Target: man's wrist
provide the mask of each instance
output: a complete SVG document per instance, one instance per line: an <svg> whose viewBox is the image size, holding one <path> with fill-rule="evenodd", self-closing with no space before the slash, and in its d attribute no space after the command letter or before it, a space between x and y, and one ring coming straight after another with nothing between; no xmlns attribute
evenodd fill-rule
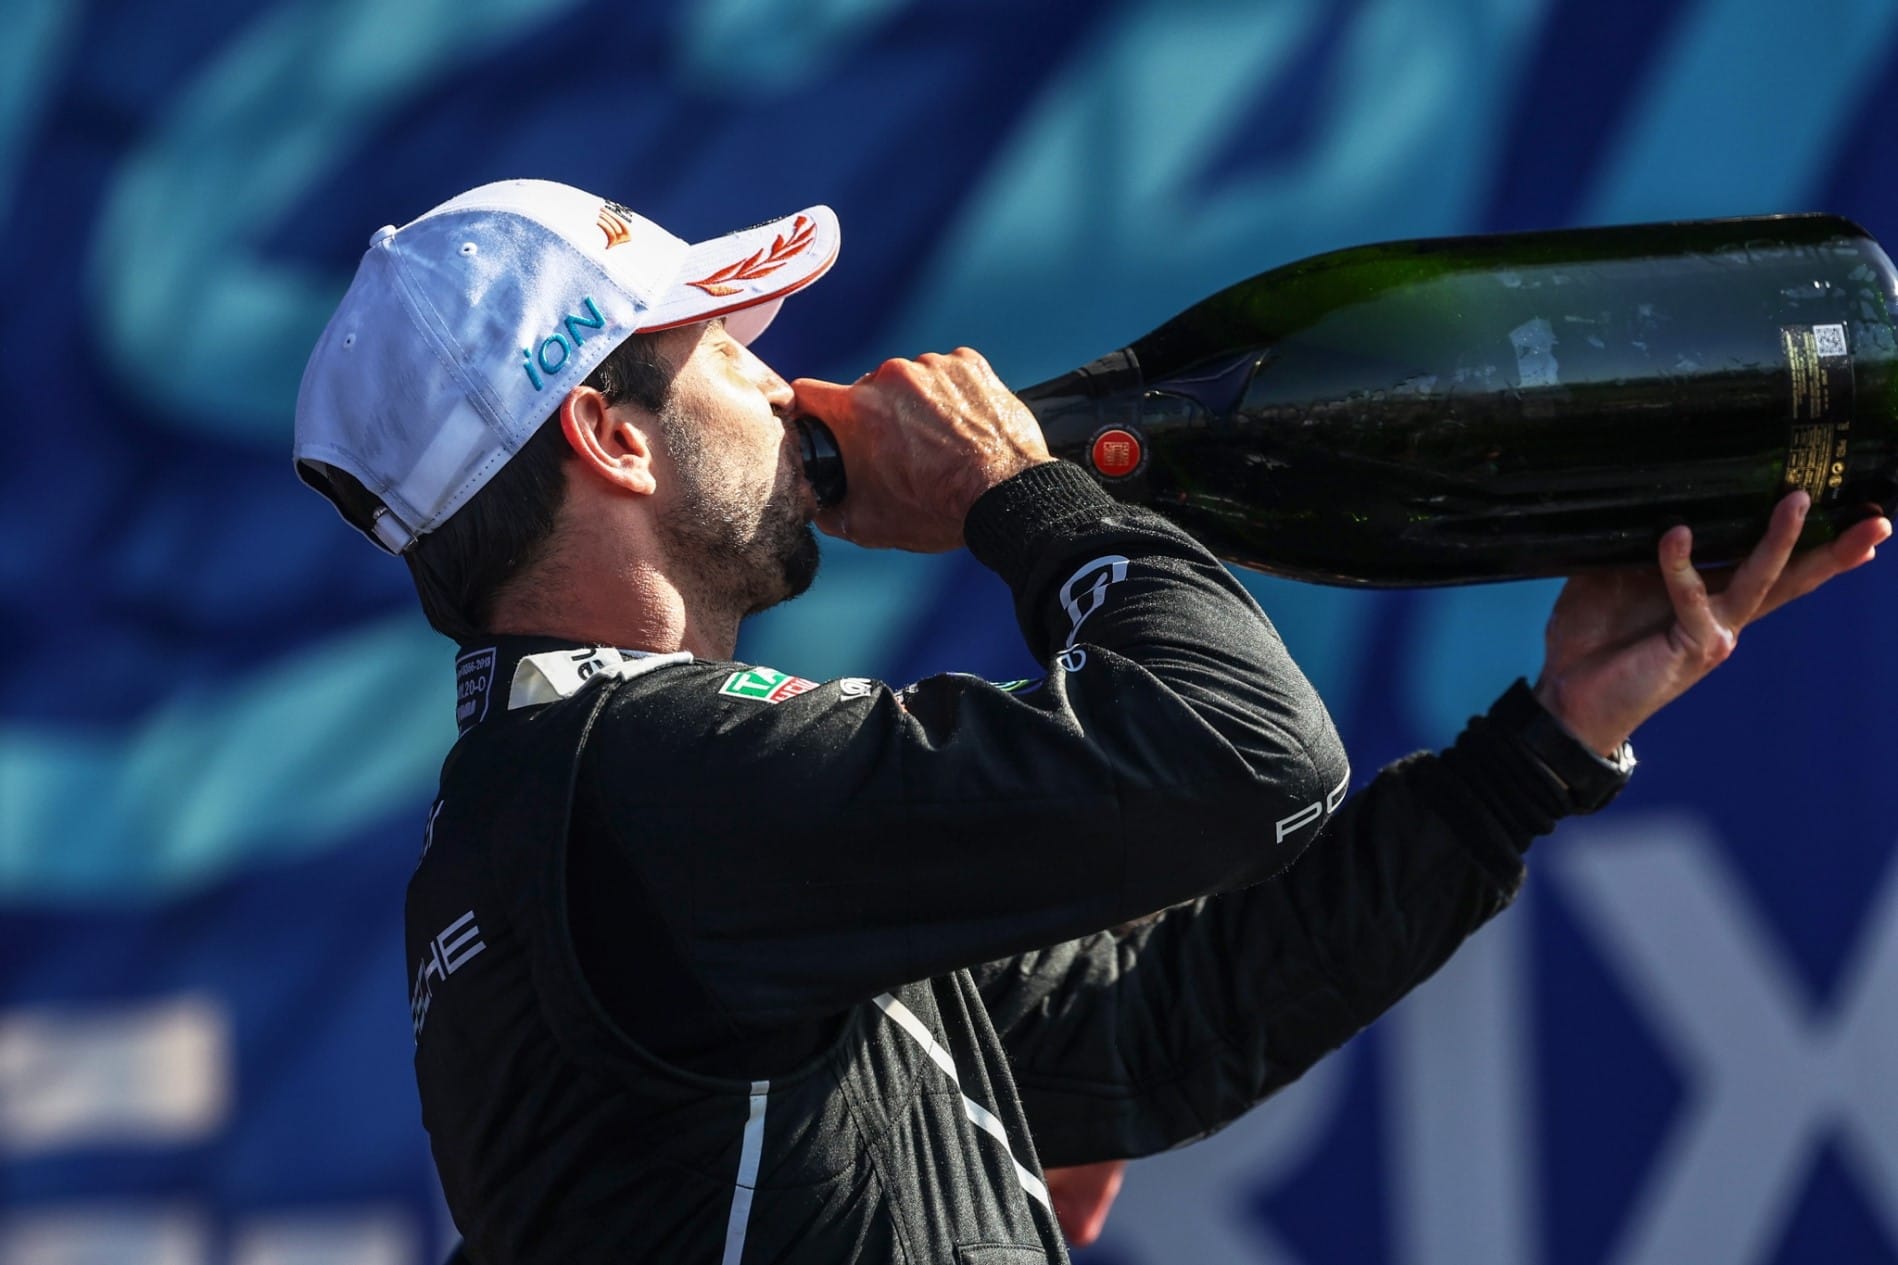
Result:
<svg viewBox="0 0 1898 1265"><path fill-rule="evenodd" d="M1564 731L1605 759L1613 760L1616 754L1627 742L1631 734L1625 729L1618 729L1611 732L1580 723L1573 715L1573 709L1565 705L1564 693L1559 684L1545 673L1538 678L1533 688L1534 697L1562 727Z"/></svg>
<svg viewBox="0 0 1898 1265"><path fill-rule="evenodd" d="M1607 757L1571 730L1520 677L1489 711L1490 719L1513 737L1562 788L1573 813L1595 812L1614 799L1627 783L1636 764L1631 746L1625 740Z"/></svg>
<svg viewBox="0 0 1898 1265"><path fill-rule="evenodd" d="M1061 460L1036 463L989 488L978 497L965 518L964 539L972 555L1014 587L1027 575L1049 541L1074 522L1097 519L1117 504L1081 467Z"/></svg>

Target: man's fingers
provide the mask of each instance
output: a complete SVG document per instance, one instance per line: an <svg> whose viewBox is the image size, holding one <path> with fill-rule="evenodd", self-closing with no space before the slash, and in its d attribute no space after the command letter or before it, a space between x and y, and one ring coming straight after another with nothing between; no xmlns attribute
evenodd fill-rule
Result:
<svg viewBox="0 0 1898 1265"><path fill-rule="evenodd" d="M1660 548L1661 572L1675 613L1675 621L1668 633L1670 647L1702 672L1720 663L1732 649L1735 637L1718 619L1704 581L1691 562L1692 533L1690 528L1678 525L1663 536Z"/></svg>
<svg viewBox="0 0 1898 1265"><path fill-rule="evenodd" d="M819 511L814 517L813 521L818 530L829 536L847 540L850 538L844 517L840 511L834 508Z"/></svg>
<svg viewBox="0 0 1898 1265"><path fill-rule="evenodd" d="M1814 590L1832 578L1872 560L1877 547L1892 535L1891 521L1882 517L1874 517L1855 524L1830 544L1811 550L1792 561L1756 612L1756 618Z"/></svg>
<svg viewBox="0 0 1898 1265"><path fill-rule="evenodd" d="M1765 536L1736 570L1716 604L1716 612L1729 627L1739 628L1753 618L1784 572L1803 527L1811 499L1805 491L1798 490L1786 496L1776 505Z"/></svg>
<svg viewBox="0 0 1898 1265"><path fill-rule="evenodd" d="M1871 561L1878 546L1890 539L1893 533L1893 525L1890 519L1882 516L1875 516L1855 524L1844 532L1834 546L1850 556L1845 565L1846 569Z"/></svg>
<svg viewBox="0 0 1898 1265"><path fill-rule="evenodd" d="M828 423L834 422L840 418L848 416L850 387L818 379L798 378L791 383L797 411L810 414Z"/></svg>

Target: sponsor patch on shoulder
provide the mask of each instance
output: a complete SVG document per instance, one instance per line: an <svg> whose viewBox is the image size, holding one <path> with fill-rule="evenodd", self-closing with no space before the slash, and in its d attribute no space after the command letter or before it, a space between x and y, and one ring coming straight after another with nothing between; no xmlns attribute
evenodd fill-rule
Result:
<svg viewBox="0 0 1898 1265"><path fill-rule="evenodd" d="M750 668L730 675L718 689L718 694L772 704L777 704L815 688L817 683L768 668Z"/></svg>

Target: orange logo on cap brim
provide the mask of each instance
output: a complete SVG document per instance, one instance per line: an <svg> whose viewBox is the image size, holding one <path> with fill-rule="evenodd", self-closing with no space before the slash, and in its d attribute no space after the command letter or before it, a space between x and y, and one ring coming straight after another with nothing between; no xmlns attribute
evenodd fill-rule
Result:
<svg viewBox="0 0 1898 1265"><path fill-rule="evenodd" d="M605 236L605 248L609 249L624 244L630 240L629 226L614 212L613 204L609 203L600 210L596 223Z"/></svg>
<svg viewBox="0 0 1898 1265"><path fill-rule="evenodd" d="M714 272L703 279L686 282L709 295L722 297L741 293L742 286L729 283L755 280L766 276L780 269L792 258L807 249L814 239L815 223L801 214L794 218L789 237L779 233L768 250L761 249L745 259Z"/></svg>

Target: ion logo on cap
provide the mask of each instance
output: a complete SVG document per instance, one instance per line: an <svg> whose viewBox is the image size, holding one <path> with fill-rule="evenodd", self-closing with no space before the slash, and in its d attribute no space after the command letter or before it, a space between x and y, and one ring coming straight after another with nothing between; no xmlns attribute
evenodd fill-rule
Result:
<svg viewBox="0 0 1898 1265"><path fill-rule="evenodd" d="M1141 465L1145 456L1141 440L1129 430L1115 428L1103 432L1094 439L1090 453L1092 464L1099 473L1107 477L1120 478L1133 474Z"/></svg>

